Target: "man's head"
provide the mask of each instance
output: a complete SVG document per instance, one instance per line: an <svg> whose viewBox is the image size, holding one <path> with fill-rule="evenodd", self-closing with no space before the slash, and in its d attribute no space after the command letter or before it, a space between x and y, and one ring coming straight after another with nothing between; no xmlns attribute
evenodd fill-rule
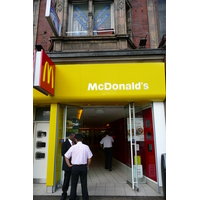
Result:
<svg viewBox="0 0 200 200"><path fill-rule="evenodd" d="M105 135L110 135L108 131L107 132L106 130Z"/></svg>
<svg viewBox="0 0 200 200"><path fill-rule="evenodd" d="M72 132L69 137L70 139L70 140L74 141L75 135L76 134Z"/></svg>
<svg viewBox="0 0 200 200"><path fill-rule="evenodd" d="M82 141L82 134L77 134L76 133L75 138L77 141L78 143L78 141Z"/></svg>

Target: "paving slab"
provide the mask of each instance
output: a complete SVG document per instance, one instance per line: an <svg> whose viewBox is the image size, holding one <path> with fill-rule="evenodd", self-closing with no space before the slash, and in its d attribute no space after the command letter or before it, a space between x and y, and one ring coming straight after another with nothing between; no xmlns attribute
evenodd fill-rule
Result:
<svg viewBox="0 0 200 200"><path fill-rule="evenodd" d="M107 197L103 196L89 196L89 200L164 200L164 197L162 196L140 196L124 197L121 196L117 197L118 196L111 197L105 196ZM60 200L61 196L46 196L43 195L39 196L33 196L33 200ZM79 197L79 200L82 200L82 197ZM66 200L69 200L69 198L68 196Z"/></svg>

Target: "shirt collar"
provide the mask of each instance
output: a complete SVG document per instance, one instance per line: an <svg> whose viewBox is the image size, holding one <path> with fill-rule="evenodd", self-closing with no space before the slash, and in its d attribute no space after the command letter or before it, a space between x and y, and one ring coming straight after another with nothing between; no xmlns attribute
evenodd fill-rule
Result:
<svg viewBox="0 0 200 200"><path fill-rule="evenodd" d="M81 140L80 142L79 140L77 143L78 146L78 144L82 144Z"/></svg>

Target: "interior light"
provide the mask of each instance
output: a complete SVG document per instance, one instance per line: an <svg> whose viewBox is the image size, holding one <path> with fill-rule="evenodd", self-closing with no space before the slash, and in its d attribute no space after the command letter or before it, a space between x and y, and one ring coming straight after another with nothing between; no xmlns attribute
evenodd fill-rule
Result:
<svg viewBox="0 0 200 200"><path fill-rule="evenodd" d="M95 112L97 114L104 114L105 112L105 110L103 109L96 109Z"/></svg>
<svg viewBox="0 0 200 200"><path fill-rule="evenodd" d="M81 120L80 119L83 111L82 109L78 109L80 110L77 110L77 119Z"/></svg>

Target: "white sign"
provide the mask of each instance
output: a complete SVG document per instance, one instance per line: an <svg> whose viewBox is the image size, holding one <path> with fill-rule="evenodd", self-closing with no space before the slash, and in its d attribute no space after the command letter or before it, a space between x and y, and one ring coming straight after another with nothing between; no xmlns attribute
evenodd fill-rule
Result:
<svg viewBox="0 0 200 200"><path fill-rule="evenodd" d="M136 150L139 151L139 144L136 144ZM135 145L135 143L131 143L134 145Z"/></svg>
<svg viewBox="0 0 200 200"><path fill-rule="evenodd" d="M143 172L142 165L137 165L137 168L138 178L143 178ZM136 165L133 166L134 172L134 177L136 177Z"/></svg>
<svg viewBox="0 0 200 200"><path fill-rule="evenodd" d="M60 36L61 30L61 24L59 20L58 16L52 2L52 0L47 0L46 3L46 9L45 16L51 28L55 35L56 36Z"/></svg>
<svg viewBox="0 0 200 200"><path fill-rule="evenodd" d="M148 90L149 88L148 83L139 82L135 83L134 82L130 83L119 83L121 84L116 83L112 84L108 82L100 84L94 83L89 83L88 86L88 91L92 91L96 90L94 91L101 90L99 91L106 90L128 90L126 91L131 90L143 90L141 89Z"/></svg>

